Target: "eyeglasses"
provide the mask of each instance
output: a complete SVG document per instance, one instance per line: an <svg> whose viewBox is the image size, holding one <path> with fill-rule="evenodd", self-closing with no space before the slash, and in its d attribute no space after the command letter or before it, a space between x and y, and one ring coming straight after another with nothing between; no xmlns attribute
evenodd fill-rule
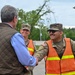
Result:
<svg viewBox="0 0 75 75"><path fill-rule="evenodd" d="M50 30L47 32L52 33L50 32L54 33L60 30Z"/></svg>
<svg viewBox="0 0 75 75"><path fill-rule="evenodd" d="M22 30L25 31L29 32L29 30L25 29Z"/></svg>

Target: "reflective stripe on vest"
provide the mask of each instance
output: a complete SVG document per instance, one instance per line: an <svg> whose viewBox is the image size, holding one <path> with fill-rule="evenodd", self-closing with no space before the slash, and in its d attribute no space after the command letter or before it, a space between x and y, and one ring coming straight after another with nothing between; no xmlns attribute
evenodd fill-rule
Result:
<svg viewBox="0 0 75 75"><path fill-rule="evenodd" d="M67 56L63 56L62 59L65 59L74 58L74 55L65 55ZM58 57L48 57L47 60L60 60L60 58Z"/></svg>
<svg viewBox="0 0 75 75"><path fill-rule="evenodd" d="M63 73L60 75L75 75L75 72L69 72L67 73Z"/></svg>
<svg viewBox="0 0 75 75"><path fill-rule="evenodd" d="M51 57L49 58L48 56L47 60L60 60L60 58L58 57Z"/></svg>
<svg viewBox="0 0 75 75"><path fill-rule="evenodd" d="M66 55L61 58L64 59L74 58L74 55Z"/></svg>
<svg viewBox="0 0 75 75"><path fill-rule="evenodd" d="M28 48L28 50L33 52L35 51L31 48Z"/></svg>
<svg viewBox="0 0 75 75"><path fill-rule="evenodd" d="M29 40L29 43L27 47L30 54L33 55L34 53L34 45L32 40Z"/></svg>
<svg viewBox="0 0 75 75"><path fill-rule="evenodd" d="M45 74L48 75L61 75L59 74Z"/></svg>
<svg viewBox="0 0 75 75"><path fill-rule="evenodd" d="M75 72L69 72L67 73L62 73L61 75L75 75ZM48 75L59 75L61 74L45 74Z"/></svg>

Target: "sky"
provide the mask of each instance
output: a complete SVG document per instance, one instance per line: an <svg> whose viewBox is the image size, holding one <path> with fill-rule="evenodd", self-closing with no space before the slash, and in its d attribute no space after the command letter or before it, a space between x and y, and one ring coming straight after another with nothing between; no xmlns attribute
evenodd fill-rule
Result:
<svg viewBox="0 0 75 75"><path fill-rule="evenodd" d="M62 23L64 27L68 28L66 27L73 28L74 27L75 29L75 9L72 8L75 6L75 0L50 0L49 5L49 6L51 10L52 11L55 13L52 13L46 16L46 17L51 18L50 21L50 23L45 23L48 25L50 25L52 23ZM33 10L37 9L37 8L43 4L44 0L21 0L23 1L19 0L0 0L0 11L1 9L4 5L11 5L17 8L22 9L27 12ZM43 17L44 19L46 18L44 17Z"/></svg>

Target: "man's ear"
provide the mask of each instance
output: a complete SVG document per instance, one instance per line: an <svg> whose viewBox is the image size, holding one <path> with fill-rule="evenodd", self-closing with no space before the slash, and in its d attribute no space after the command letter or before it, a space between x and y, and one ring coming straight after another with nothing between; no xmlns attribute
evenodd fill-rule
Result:
<svg viewBox="0 0 75 75"><path fill-rule="evenodd" d="M63 31L60 31L60 34L63 35Z"/></svg>
<svg viewBox="0 0 75 75"><path fill-rule="evenodd" d="M17 18L18 17L14 16L13 21L14 23L17 22Z"/></svg>

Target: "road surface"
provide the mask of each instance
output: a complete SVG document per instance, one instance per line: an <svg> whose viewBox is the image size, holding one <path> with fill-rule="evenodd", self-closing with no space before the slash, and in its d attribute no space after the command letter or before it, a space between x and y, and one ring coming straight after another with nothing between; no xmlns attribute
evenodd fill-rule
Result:
<svg viewBox="0 0 75 75"><path fill-rule="evenodd" d="M39 61L39 65L35 67L33 71L33 75L45 75L45 63L43 59L40 63Z"/></svg>

